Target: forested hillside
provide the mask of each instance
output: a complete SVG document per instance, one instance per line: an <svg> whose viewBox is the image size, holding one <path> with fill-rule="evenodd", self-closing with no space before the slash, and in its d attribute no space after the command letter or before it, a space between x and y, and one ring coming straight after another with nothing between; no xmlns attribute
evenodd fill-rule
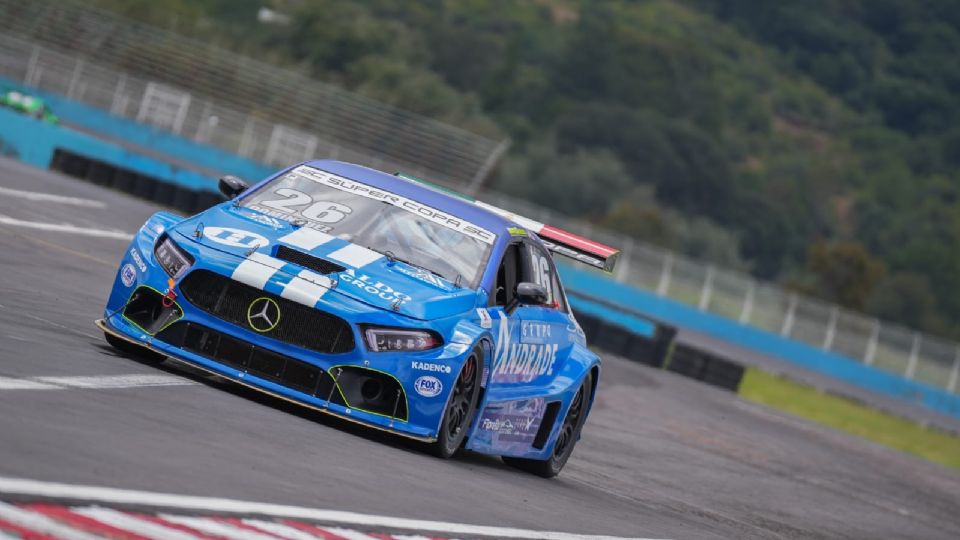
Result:
<svg viewBox="0 0 960 540"><path fill-rule="evenodd" d="M493 181L494 187L670 248L732 266L848 306L937 333L960 336L960 2L945 0L700 0L599 1L359 0L304 1L286 0L95 0L94 4L280 64L307 70L317 77L413 111L496 137L510 136L514 144ZM290 22L257 22L257 12L266 4Z"/></svg>

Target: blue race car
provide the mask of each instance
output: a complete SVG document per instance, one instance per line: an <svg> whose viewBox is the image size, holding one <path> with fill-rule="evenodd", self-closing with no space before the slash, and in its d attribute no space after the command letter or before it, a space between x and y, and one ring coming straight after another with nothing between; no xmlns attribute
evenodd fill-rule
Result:
<svg viewBox="0 0 960 540"><path fill-rule="evenodd" d="M587 348L582 330L572 314L551 256L552 251L610 271L618 251L484 204L459 197L417 180L336 161L312 161L289 168L250 188L235 176L220 179L220 190L229 200L187 219L165 212L155 213L139 230L121 262L102 320L96 321L110 344L129 353L158 360L170 356L239 383L351 421L422 441L436 455L449 458L460 448L501 456L507 463L547 478L560 472L572 451L591 406L600 373L600 359Z"/></svg>

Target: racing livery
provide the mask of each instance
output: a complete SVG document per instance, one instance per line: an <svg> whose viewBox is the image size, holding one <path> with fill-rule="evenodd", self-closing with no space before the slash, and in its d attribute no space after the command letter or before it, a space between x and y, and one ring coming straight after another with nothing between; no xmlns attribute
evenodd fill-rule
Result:
<svg viewBox="0 0 960 540"><path fill-rule="evenodd" d="M571 312L550 253L559 253L610 271L618 250L441 190L422 181L327 159L295 165L250 188L236 177L223 177L219 188L229 200L187 219L162 211L148 218L124 254L100 326L110 344L132 354L159 360L169 356L262 391L355 422L422 441L436 456L449 457L461 447L499 456L512 465L545 476L556 476L570 456L588 414L600 372L600 359L587 348L582 330Z"/></svg>

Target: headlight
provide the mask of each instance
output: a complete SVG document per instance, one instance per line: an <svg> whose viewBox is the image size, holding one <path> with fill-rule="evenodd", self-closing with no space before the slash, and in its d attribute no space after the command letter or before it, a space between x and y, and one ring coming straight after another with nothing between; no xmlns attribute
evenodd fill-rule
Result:
<svg viewBox="0 0 960 540"><path fill-rule="evenodd" d="M156 259L160 265L171 277L176 278L180 277L193 263L193 259L179 248L169 237L165 236L156 244L154 252Z"/></svg>
<svg viewBox="0 0 960 540"><path fill-rule="evenodd" d="M369 327L364 330L364 334L368 349L374 352L401 352L422 351L438 347L442 344L442 340L436 333L428 331Z"/></svg>

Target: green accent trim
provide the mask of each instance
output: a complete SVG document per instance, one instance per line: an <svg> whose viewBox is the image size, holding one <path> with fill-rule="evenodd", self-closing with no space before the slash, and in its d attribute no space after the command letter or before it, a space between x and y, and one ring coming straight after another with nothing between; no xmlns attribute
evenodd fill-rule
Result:
<svg viewBox="0 0 960 540"><path fill-rule="evenodd" d="M259 333L266 333L272 331L278 326L282 316L282 313L277 302L269 297L258 297L252 301L248 306L247 313L247 321L249 328ZM277 320L271 327L264 330L260 330L253 325L252 321L251 310L254 304L260 300L265 300L276 307L278 314Z"/></svg>
<svg viewBox="0 0 960 540"><path fill-rule="evenodd" d="M339 364L330 367L327 373L334 382L334 385L341 398L348 408L355 409L359 411L378 416L407 422L409 418L409 402L404 388L401 382L393 375L387 372L373 368L347 364ZM401 420L400 418L371 411L358 407L352 406L346 398L341 389L337 380L333 378L332 372L337 368L347 368L345 367L367 370L379 373L387 376L396 381L401 391L404 400L406 416Z"/></svg>
<svg viewBox="0 0 960 540"><path fill-rule="evenodd" d="M177 301L172 302L180 310L180 316L164 325L154 333L148 331L130 319L125 315L125 311L131 300L133 295L140 289L143 288L151 290L163 296L165 295L158 290L148 285L138 285L130 294L127 301L124 304L124 308L121 314L123 318L129 323L143 332L148 335L153 336L161 332L171 325L183 318L184 314L184 310Z"/></svg>
<svg viewBox="0 0 960 540"><path fill-rule="evenodd" d="M527 236L528 234L526 230L521 228L513 227L509 227L508 230L509 233L514 236Z"/></svg>

